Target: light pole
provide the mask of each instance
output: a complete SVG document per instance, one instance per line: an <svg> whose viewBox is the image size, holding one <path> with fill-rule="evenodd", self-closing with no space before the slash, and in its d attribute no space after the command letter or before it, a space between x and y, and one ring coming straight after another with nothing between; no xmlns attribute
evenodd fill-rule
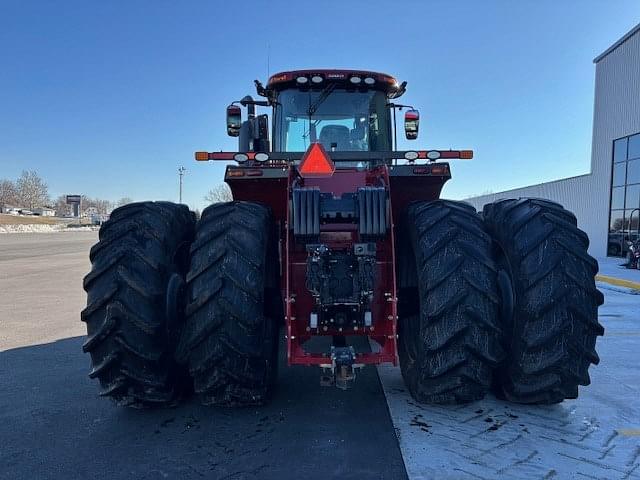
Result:
<svg viewBox="0 0 640 480"><path fill-rule="evenodd" d="M185 167L181 166L178 168L179 180L179 202L181 205L182 201L182 197L183 181L183 177L186 171Z"/></svg>

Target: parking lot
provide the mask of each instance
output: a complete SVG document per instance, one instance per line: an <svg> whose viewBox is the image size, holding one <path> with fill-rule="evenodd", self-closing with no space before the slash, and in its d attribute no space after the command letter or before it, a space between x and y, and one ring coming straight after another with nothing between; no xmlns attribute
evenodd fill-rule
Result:
<svg viewBox="0 0 640 480"><path fill-rule="evenodd" d="M79 319L85 300L81 279L89 270L88 251L98 236L93 232L83 233L23 234L0 235L0 381L4 393L0 396L0 478L15 479L159 479L170 478L261 479L298 477L308 479L344 478L349 479L403 479L406 474L382 389L374 368L364 373L358 378L358 388L348 392L320 387L318 370L282 366L279 387L271 404L262 409L219 410L202 407L190 400L174 409L143 411L118 408L109 401L97 396L98 386L87 377L90 358L81 351L85 326Z"/></svg>
<svg viewBox="0 0 640 480"><path fill-rule="evenodd" d="M415 404L405 390L397 368L386 367L364 370L350 392L319 387L319 371L303 368L280 368L279 388L272 403L265 408L232 410L204 408L189 400L176 408L147 411L122 409L97 396L97 385L87 377L90 359L80 351L85 331L79 313L85 302L81 278L89 270L88 251L97 238L94 232L0 235L0 386L0 478L118 479L193 478L237 479L304 478L402 479L461 478L548 478L625 479L640 478L640 351L640 296L602 285L606 300L599 317L607 332L598 342L601 364L591 369L592 386L582 389L579 399L548 407L528 407L509 404L490 397L468 406L434 407Z"/></svg>

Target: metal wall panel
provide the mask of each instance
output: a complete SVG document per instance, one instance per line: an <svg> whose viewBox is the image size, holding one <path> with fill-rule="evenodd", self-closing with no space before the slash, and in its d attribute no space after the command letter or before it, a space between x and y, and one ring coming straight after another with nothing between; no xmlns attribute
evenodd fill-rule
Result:
<svg viewBox="0 0 640 480"><path fill-rule="evenodd" d="M546 198L560 203L576 214L579 227L587 233L591 243L589 251L595 257L606 257L608 230L613 141L618 138L640 132L640 29L596 63L596 71L591 168L591 174L525 187L504 192L476 197L465 200L479 209L485 204L501 198L534 197Z"/></svg>

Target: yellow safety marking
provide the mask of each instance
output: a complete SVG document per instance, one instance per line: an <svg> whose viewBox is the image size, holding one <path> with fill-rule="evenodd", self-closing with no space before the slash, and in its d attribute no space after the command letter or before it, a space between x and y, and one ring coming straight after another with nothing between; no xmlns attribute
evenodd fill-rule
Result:
<svg viewBox="0 0 640 480"><path fill-rule="evenodd" d="M620 435L627 436L640 436L640 429L618 429L617 431Z"/></svg>
<svg viewBox="0 0 640 480"><path fill-rule="evenodd" d="M617 278L603 275L596 275L596 280L614 285L633 289L640 290L640 282L635 282L627 280Z"/></svg>

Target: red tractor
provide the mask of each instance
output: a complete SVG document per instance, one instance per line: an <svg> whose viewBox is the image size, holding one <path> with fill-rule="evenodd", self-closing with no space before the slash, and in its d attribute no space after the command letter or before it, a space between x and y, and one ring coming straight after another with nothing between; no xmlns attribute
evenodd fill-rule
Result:
<svg viewBox="0 0 640 480"><path fill-rule="evenodd" d="M384 363L399 364L408 389L417 401L449 404L475 401L491 389L502 397L518 403L555 403L578 395L578 385L589 385L588 366L599 361L595 349L596 337L604 333L596 312L604 298L594 285L598 263L587 254L588 237L577 228L575 216L556 203L541 199L508 199L486 205L480 214L468 203L438 199L443 186L451 177L449 159L471 159L470 150L426 150L396 151L395 112L403 109L406 139L416 139L420 116L414 108L396 103L407 87L386 74L351 70L301 70L274 74L265 86L256 80L257 100L247 96L227 108L227 134L239 138L238 152L196 152L196 161L218 160L230 162L224 175L235 200L208 206L198 221L186 206L163 202L135 203L116 209L100 231L100 240L91 250L92 269L83 282L89 299L82 316L89 333L83 349L92 355L91 378L99 378L103 394L124 405L141 406L171 403L192 389L205 405L258 405L267 401L275 385L280 341L284 335L288 365L320 366L321 382L347 388L360 368ZM267 115L256 115L256 107L272 107L272 136Z"/></svg>

